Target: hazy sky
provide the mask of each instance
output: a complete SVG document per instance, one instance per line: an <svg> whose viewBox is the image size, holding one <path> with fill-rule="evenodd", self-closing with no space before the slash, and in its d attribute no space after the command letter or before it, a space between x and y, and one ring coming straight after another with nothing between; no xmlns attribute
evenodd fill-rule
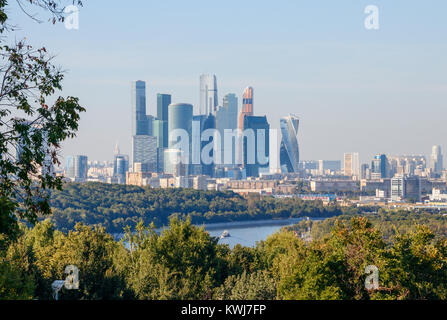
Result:
<svg viewBox="0 0 447 320"><path fill-rule="evenodd" d="M199 101L199 77L201 73L217 74L220 102L226 93L233 92L240 97L245 86L254 86L254 108L256 116L266 114L272 128L279 128L279 118L291 112L301 117L299 142L302 159L342 159L344 152L359 151L362 162L367 162L375 153L404 154L430 154L432 144L440 144L447 154L447 1L443 0L379 0L233 1L209 1L85 0L80 12L80 29L68 31L62 23L55 26L48 23L37 24L22 14L17 16L15 6L10 6L10 16L22 29L13 35L18 39L26 37L31 44L44 46L57 56L55 62L67 71L63 94L77 96L88 111L82 115L78 137L64 144L64 154L87 154L90 160L111 160L117 140L123 153L131 153L131 114L130 81L139 79L147 81L148 114L156 114L156 92L173 94L173 102L188 102L196 106ZM367 5L379 6L380 30L366 30L364 10Z"/></svg>

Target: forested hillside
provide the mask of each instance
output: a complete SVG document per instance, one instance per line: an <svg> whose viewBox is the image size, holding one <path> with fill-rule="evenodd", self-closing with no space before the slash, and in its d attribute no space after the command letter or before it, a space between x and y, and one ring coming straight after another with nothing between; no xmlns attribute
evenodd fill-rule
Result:
<svg viewBox="0 0 447 320"><path fill-rule="evenodd" d="M176 216L182 219L189 215L193 224L250 220L274 219L305 216L314 217L327 217L339 215L343 212L341 208L335 205L325 206L319 201L307 202L294 198L279 199L268 197L251 196L247 198L242 197L232 192L201 191L190 189L152 189L133 186L92 183L81 184L69 183L64 186L63 191L55 191L52 195L51 205L53 209L51 220L58 229L66 231L73 229L77 221L90 225L98 224L105 227L108 232L115 233L122 232L125 226L133 227L142 219L145 224L152 222L159 227L168 223L170 217Z"/></svg>

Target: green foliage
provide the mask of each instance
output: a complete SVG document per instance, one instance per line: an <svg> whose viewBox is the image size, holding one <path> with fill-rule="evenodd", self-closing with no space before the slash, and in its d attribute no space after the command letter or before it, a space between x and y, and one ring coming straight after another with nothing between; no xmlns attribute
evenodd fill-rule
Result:
<svg viewBox="0 0 447 320"><path fill-rule="evenodd" d="M77 130L80 113L86 110L79 105L78 98L55 96L62 88L63 74L60 69L52 64L52 58L44 47L35 49L24 41L19 41L13 45L4 44L5 37L1 37L0 45L0 115L0 233L12 239L18 236L18 220L22 219L35 225L39 215L51 214L49 203L50 190L62 187L62 178L54 176L50 169L53 164L59 164L58 154L61 142L68 138L72 138ZM36 0L28 2L50 12L54 19L63 20L63 9L58 1L46 0ZM6 13L8 1L0 1L0 32L11 31ZM22 1L18 0L19 7L27 14ZM52 105L49 101L55 101Z"/></svg>
<svg viewBox="0 0 447 320"><path fill-rule="evenodd" d="M137 298L142 299L201 299L210 298L212 288L223 281L222 276L225 261L220 256L216 238L211 237L203 229L193 226L190 221L182 222L174 218L170 222L170 228L164 230L159 236L155 233L153 227L144 228L142 223L138 224L135 235L128 229L125 238L129 247L129 252L120 258L118 264L118 269L126 275L126 279L130 287L134 291Z"/></svg>
<svg viewBox="0 0 447 320"><path fill-rule="evenodd" d="M333 299L356 300L383 299L447 299L447 238L438 237L427 227L419 227L407 234L398 234L390 241L385 241L383 234L364 217L354 217L349 220L336 221L330 233L320 239L305 242L293 232L284 230L271 236L253 248L238 246L231 249L226 245L221 245L203 229L192 225L190 220L184 221L172 218L169 226L158 235L154 225L146 226L140 221L133 232L127 227L124 238L117 242L101 228L93 228L79 224L68 235L55 230L53 225L47 220L31 229L21 226L19 237L14 241L9 241L5 250L0 251L0 298L5 299L52 299L51 283L57 279L65 279L64 269L68 265L76 265L79 269L80 289L72 291L62 289L59 299L237 299L250 300L263 299L320 300ZM367 290L365 286L365 267L375 265L379 271L379 288Z"/></svg>
<svg viewBox="0 0 447 320"><path fill-rule="evenodd" d="M53 191L51 204L53 211L52 220L58 229L68 232L78 222L90 225L99 224L105 227L108 232L115 233L121 233L124 227L129 226L133 229L141 219L147 225L153 222L158 227L168 225L170 217L174 216L184 220L189 216L193 224L272 219L281 219L293 217L327 217L342 214L343 209L335 205L323 206L321 201L304 201L298 198L287 198L281 199L270 197L253 198L249 197L248 199L231 192L202 191L190 189L153 189L134 186L112 184L92 183L79 184L75 183L67 183L62 191Z"/></svg>
<svg viewBox="0 0 447 320"><path fill-rule="evenodd" d="M274 300L276 296L276 283L270 274L266 271L259 271L250 274L244 271L243 273L236 276L231 276L227 278L222 286L216 289L213 299L220 300Z"/></svg>

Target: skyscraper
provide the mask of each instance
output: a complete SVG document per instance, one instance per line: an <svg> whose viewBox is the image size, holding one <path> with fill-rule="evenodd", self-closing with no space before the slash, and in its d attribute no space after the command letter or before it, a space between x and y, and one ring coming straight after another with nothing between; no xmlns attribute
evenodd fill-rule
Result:
<svg viewBox="0 0 447 320"><path fill-rule="evenodd" d="M221 154L222 162L225 157L225 145L224 143L225 129L233 130L237 129L238 113L238 100L235 94L226 94L223 100L223 106L219 107L216 113L216 128L219 132L221 137ZM232 153L232 164L236 163L235 162L235 155L234 150L232 144L232 150L226 150Z"/></svg>
<svg viewBox="0 0 447 320"><path fill-rule="evenodd" d="M88 166L88 160L87 156L79 155L75 155L77 156L68 156L66 159L66 177L67 177L76 182L82 182L86 180L87 180Z"/></svg>
<svg viewBox="0 0 447 320"><path fill-rule="evenodd" d="M242 137L242 149L243 151L242 164L246 171L246 176L257 177L262 169L267 171L269 168L269 125L266 116L245 116L243 125L244 133ZM252 134L245 135L245 130L249 131L248 133L252 132Z"/></svg>
<svg viewBox="0 0 447 320"><path fill-rule="evenodd" d="M239 115L239 119L238 126L240 130L243 130L244 122L244 117L247 116L252 116L253 114L253 89L252 87L248 87L244 90L242 100L242 106L241 111Z"/></svg>
<svg viewBox="0 0 447 320"><path fill-rule="evenodd" d="M135 167L135 163L140 163L148 169L148 171L155 172L157 171L157 138L152 136L146 135L134 135L132 139L132 149L133 163L133 167Z"/></svg>
<svg viewBox="0 0 447 320"><path fill-rule="evenodd" d="M115 148L114 157L113 177L114 182L121 184L125 184L126 182L126 173L129 169L129 159L128 155L122 155L117 144Z"/></svg>
<svg viewBox="0 0 447 320"><path fill-rule="evenodd" d="M144 81L138 81L132 82L132 91L131 95L132 105L132 136L137 135L145 135L149 134L148 129L148 119L146 115L146 85Z"/></svg>
<svg viewBox="0 0 447 320"><path fill-rule="evenodd" d="M206 115L210 113L214 115L217 110L218 100L217 84L217 80L215 75L208 75L204 74L200 76L200 105L199 114L206 114Z"/></svg>
<svg viewBox="0 0 447 320"><path fill-rule="evenodd" d="M290 115L280 119L280 125L282 136L280 151L280 162L281 168L283 172L297 173L299 170L299 146L297 137L299 126L299 118L294 115Z"/></svg>
<svg viewBox="0 0 447 320"><path fill-rule="evenodd" d="M169 106L171 103L171 99L172 99L171 95L167 94L162 94L158 93L157 96L157 119L164 121L168 121Z"/></svg>
<svg viewBox="0 0 447 320"><path fill-rule="evenodd" d="M226 110L227 114L227 128L230 129L236 129L237 127L238 105L238 99L236 95L232 93L228 93L230 94L225 95L223 99L223 108Z"/></svg>
<svg viewBox="0 0 447 320"><path fill-rule="evenodd" d="M187 169L186 169L189 174L189 165L191 162L191 148L192 130L193 108L192 104L180 103L170 104L169 107L168 139L168 143L169 149L178 149L177 143L180 142L179 137L175 138L174 134L175 130L181 129L186 136L184 138L189 140L182 142L187 144L186 149L181 150L182 152L181 157L182 163L186 165ZM165 158L165 165L170 158Z"/></svg>
<svg viewBox="0 0 447 320"><path fill-rule="evenodd" d="M384 154L380 154L382 155L376 155L372 161L371 166L371 179L375 180L379 179L388 178L388 170L389 168L387 156Z"/></svg>
<svg viewBox="0 0 447 320"><path fill-rule="evenodd" d="M360 176L360 172L359 155L358 153L345 153L344 156L344 174L345 176L354 177L352 176L358 177Z"/></svg>
<svg viewBox="0 0 447 320"><path fill-rule="evenodd" d="M430 167L432 171L435 175L439 175L442 174L443 168L443 156L441 150L441 146L437 145L436 145L432 147L432 151L431 158Z"/></svg>
<svg viewBox="0 0 447 320"><path fill-rule="evenodd" d="M157 119L154 120L153 127L153 135L158 138L158 148L168 148L168 128L169 106L171 103L171 95L167 94L163 94L157 93Z"/></svg>

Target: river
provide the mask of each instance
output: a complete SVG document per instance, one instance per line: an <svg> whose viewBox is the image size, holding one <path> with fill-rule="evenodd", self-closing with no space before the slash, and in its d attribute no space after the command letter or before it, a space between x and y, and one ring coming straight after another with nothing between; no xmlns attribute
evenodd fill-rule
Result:
<svg viewBox="0 0 447 320"><path fill-rule="evenodd" d="M289 218L291 219L271 220L247 221L243 221L223 223L219 223L200 225L198 226L204 226L206 231L208 231L211 236L218 237L226 230L230 236L219 240L219 243L228 244L232 249L235 245L239 244L243 246L251 247L255 246L257 242L264 240L269 236L280 230L284 226L296 224L304 218ZM123 236L118 234L114 236L119 239ZM163 229L156 229L157 233ZM315 221L319 219L311 219Z"/></svg>

